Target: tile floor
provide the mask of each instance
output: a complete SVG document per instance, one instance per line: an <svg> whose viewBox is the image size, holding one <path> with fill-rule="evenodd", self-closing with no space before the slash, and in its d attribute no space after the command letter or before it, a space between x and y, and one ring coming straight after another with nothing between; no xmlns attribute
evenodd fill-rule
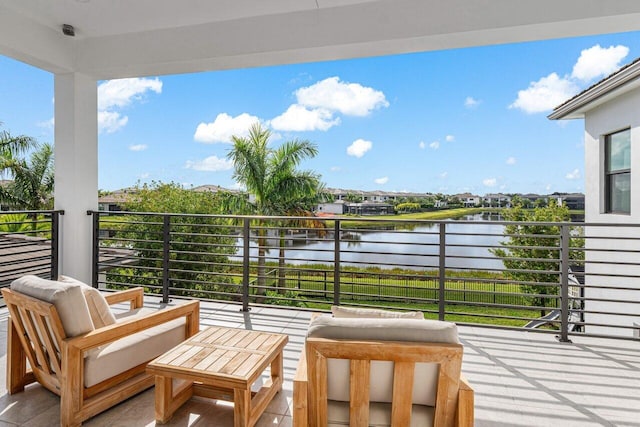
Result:
<svg viewBox="0 0 640 427"><path fill-rule="evenodd" d="M640 426L640 342L581 337L573 338L573 343L559 343L553 335L475 327L460 327L460 337L465 346L463 371L476 391L476 426L554 426ZM231 304L207 303L201 306L201 326L216 325L285 333L291 338L285 350L285 381L283 390L271 403L257 426L291 426L292 380L311 312L288 309L254 307L250 313L239 312L239 306ZM31 385L23 393L7 395L5 382L7 309L0 309L0 426L25 426L42 427L59 425L59 398L38 385ZM154 392L152 388L87 421L85 426L154 426ZM233 410L232 405L194 397L178 410L168 426L233 426Z"/></svg>

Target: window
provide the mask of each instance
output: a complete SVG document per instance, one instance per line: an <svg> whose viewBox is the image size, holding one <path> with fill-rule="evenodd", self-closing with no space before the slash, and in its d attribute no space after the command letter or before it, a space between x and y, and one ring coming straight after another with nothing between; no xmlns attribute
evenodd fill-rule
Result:
<svg viewBox="0 0 640 427"><path fill-rule="evenodd" d="M605 212L610 213L630 213L631 192L630 190L631 182L630 178L631 174L630 167L630 129L610 134L605 136Z"/></svg>

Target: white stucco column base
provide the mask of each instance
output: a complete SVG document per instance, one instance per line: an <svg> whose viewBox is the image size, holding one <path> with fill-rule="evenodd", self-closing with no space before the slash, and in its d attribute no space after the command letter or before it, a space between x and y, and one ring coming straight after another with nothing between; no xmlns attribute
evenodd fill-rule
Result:
<svg viewBox="0 0 640 427"><path fill-rule="evenodd" d="M92 218L86 214L88 210L97 210L98 205L97 106L97 83L95 79L76 73L55 74L55 209L65 210L60 222L60 256L59 273L90 283L92 267Z"/></svg>

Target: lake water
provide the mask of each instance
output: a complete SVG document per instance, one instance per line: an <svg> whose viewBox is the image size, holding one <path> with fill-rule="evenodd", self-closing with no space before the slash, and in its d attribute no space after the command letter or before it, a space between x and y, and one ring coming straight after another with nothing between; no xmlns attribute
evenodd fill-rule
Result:
<svg viewBox="0 0 640 427"><path fill-rule="evenodd" d="M416 227L410 230L363 230L343 232L340 245L340 257L342 265L363 266L377 266L383 268L392 268L396 267L421 270L437 268L439 263L439 225L434 225ZM492 247L498 247L503 239L504 225L487 223L488 219L494 221L498 219L494 216L490 218L485 213L459 218L474 223L463 223L452 220L446 224L446 267L456 269L503 269L503 263L488 250ZM286 250L287 263L292 264L321 263L332 263L334 259L334 242L332 234L319 241L300 239L293 242ZM255 242L251 242L251 257L257 257L257 249ZM273 248L269 253L268 257L278 257L278 251ZM275 240L269 244L278 245Z"/></svg>

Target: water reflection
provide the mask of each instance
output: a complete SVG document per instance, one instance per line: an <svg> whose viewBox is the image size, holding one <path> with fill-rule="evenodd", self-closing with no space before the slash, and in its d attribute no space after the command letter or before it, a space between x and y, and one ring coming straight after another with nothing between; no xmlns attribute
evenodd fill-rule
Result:
<svg viewBox="0 0 640 427"><path fill-rule="evenodd" d="M360 267L373 266L384 268L431 269L437 268L439 264L440 242L440 224L419 224L410 229L374 230L343 231L340 244L340 264ZM455 221L448 221L446 225L446 268L502 269L502 262L488 250L493 247L498 247L503 238L504 225L486 223L502 219L493 214L477 214L459 219L473 221L473 223L459 223ZM297 265L311 263L333 263L335 244L332 233L320 239L299 240L287 248L286 253L287 263ZM257 249L254 242L251 242L251 257L257 257ZM277 251L272 250L273 257Z"/></svg>

